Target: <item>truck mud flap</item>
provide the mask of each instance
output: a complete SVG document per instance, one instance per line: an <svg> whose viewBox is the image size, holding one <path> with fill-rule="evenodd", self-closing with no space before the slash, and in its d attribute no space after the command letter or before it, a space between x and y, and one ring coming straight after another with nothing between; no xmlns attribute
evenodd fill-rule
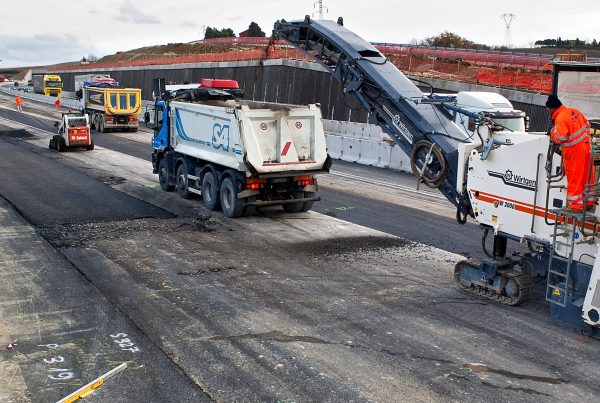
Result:
<svg viewBox="0 0 600 403"><path fill-rule="evenodd" d="M283 200L261 201L257 201L249 202L245 203L246 206L250 206L263 207L267 206L280 205L294 203L298 203L312 201L319 201L322 199L319 197L311 197L309 198L305 198L291 199Z"/></svg>

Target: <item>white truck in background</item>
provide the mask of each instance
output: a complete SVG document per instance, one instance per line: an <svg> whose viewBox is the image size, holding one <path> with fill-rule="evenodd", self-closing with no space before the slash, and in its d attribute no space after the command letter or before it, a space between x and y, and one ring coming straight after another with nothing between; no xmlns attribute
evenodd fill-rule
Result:
<svg viewBox="0 0 600 403"><path fill-rule="evenodd" d="M500 94L491 92L462 91L455 94L456 106L460 108L464 111L484 115L492 119L496 125L500 125L508 130L518 132L525 132L529 131L529 122L525 112L515 109L510 101ZM477 135L476 131L477 121L474 117L463 113L454 112L454 116L453 121L459 126L472 138Z"/></svg>
<svg viewBox="0 0 600 403"><path fill-rule="evenodd" d="M275 205L282 205L285 212L303 212L311 209L314 201L321 200L316 196L317 184L314 174L327 173L331 164L327 151L319 106L315 104L304 106L276 104L241 100L237 97L241 92L234 80L203 80L203 88L181 90L166 94L155 102L154 132L152 161L154 173L158 174L161 188L166 191L177 189L181 197L188 198L194 194L202 196L204 204L209 210L214 210L221 206L225 217L236 217L253 214L256 207Z"/></svg>

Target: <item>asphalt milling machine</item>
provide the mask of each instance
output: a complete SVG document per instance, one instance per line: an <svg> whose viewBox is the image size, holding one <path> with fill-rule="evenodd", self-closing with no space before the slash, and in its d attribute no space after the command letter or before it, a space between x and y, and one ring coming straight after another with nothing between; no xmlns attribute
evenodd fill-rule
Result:
<svg viewBox="0 0 600 403"><path fill-rule="evenodd" d="M406 77L372 45L344 27L342 21L312 21L308 16L303 20L275 24L272 39L283 39L302 50L321 64L339 81L345 94L351 97L369 112L369 122L381 126L410 157L413 172L422 184L439 189L446 198L457 207L457 220L464 225L470 216L481 225L483 232L482 244L487 258L481 261L467 260L456 264L454 276L457 285L465 291L508 305L520 305L538 295L536 291L542 288L554 320L560 324L577 328L589 336L600 337L600 206L593 212L574 213L566 209L566 181L561 156L548 134L515 130L502 122L523 115L478 111L456 102L459 97L424 93L413 80ZM600 63L555 62L553 72L553 92L566 104L580 109L590 119L593 134L600 121ZM594 183L585 190L586 197L595 199L600 193L600 187ZM508 240L527 245L518 252L508 253ZM457 122L463 118L475 127L474 131L465 131ZM493 232L493 248L488 252L484 239ZM594 145L592 163L599 159Z"/></svg>

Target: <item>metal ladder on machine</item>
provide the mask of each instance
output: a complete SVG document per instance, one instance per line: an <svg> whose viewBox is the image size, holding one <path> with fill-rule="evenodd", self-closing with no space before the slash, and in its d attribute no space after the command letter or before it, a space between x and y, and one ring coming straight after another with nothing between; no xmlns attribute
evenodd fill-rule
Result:
<svg viewBox="0 0 600 403"><path fill-rule="evenodd" d="M548 268L546 290L546 301L564 307L566 306L567 292L569 288L571 267L573 260L577 219L567 211L554 210L555 220L552 238L553 238ZM559 255L555 253L558 247L565 247L568 252L565 257ZM563 262L563 264L557 264L557 262Z"/></svg>
<svg viewBox="0 0 600 403"><path fill-rule="evenodd" d="M564 307L566 306L566 299L570 284L570 277L575 245L579 243L588 242L585 238L598 236L598 219L586 209L581 212L570 211L565 209L552 210L555 216L552 246L549 261L546 292L546 301ZM593 184L589 179L584 192L583 203L585 207L590 199L596 199L600 194L600 183L596 182L596 177ZM562 173L553 177L548 176L548 195L552 187L561 187L552 184L562 180ZM557 247L564 247L567 252L566 257L555 254ZM592 157L590 163L590 177L597 164L595 160L600 160ZM581 242L576 240L576 236L579 227L582 238ZM586 224L591 224L593 229L590 233L586 228ZM567 264L558 265L552 264L557 260ZM548 224L548 206L546 205L546 221ZM566 241L558 240L563 237Z"/></svg>

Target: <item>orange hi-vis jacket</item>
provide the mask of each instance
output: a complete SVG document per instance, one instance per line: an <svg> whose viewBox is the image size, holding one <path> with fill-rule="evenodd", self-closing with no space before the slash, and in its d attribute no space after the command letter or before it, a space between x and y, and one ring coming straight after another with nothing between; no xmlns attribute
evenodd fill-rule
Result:
<svg viewBox="0 0 600 403"><path fill-rule="evenodd" d="M594 183L594 171L590 171L591 149L590 124L584 116L579 110L562 105L553 113L552 118L554 122L554 126L550 133L553 142L562 146L562 155L567 182L567 200L569 208L573 210L583 210L583 192L587 183ZM589 199L586 203L590 206L593 205L594 201Z"/></svg>
<svg viewBox="0 0 600 403"><path fill-rule="evenodd" d="M20 96L16 96L15 101L16 105L18 106L23 104L23 101L21 97Z"/></svg>

